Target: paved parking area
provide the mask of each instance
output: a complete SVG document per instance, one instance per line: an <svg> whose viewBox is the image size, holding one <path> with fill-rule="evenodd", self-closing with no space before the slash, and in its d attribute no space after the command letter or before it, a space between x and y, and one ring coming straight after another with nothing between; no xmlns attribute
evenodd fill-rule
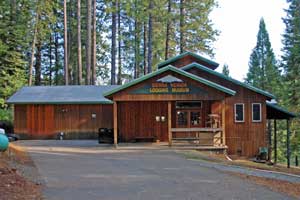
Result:
<svg viewBox="0 0 300 200"><path fill-rule="evenodd" d="M223 199L292 199L282 194L274 192L265 187L254 184L216 169L203 166L200 161L187 160L184 156L166 148L158 149L154 148L142 149L128 149L116 150L110 146L98 145L96 141L56 141L20 141L17 143L27 148L37 167L40 174L44 180L46 186L43 192L46 199L53 200L75 200L79 199L100 200L134 200L141 199L145 200L168 199L176 200Z"/></svg>

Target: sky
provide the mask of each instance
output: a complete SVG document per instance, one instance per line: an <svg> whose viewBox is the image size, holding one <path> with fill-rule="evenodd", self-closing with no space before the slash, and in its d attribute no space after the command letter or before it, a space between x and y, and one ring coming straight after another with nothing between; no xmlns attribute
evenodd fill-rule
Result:
<svg viewBox="0 0 300 200"><path fill-rule="evenodd" d="M221 31L220 36L218 36L218 40L214 43L215 51L215 61L220 64L218 71L221 71L224 63L228 64L231 77L240 80L244 79L248 70L248 64L250 55L256 44L256 37L261 17L264 18L269 35L272 47L277 58L280 58L282 45L282 37L285 27L281 18L286 16L284 8L287 8L287 4L285 0L218 0L219 7L214 9L211 14L211 18L216 28Z"/></svg>

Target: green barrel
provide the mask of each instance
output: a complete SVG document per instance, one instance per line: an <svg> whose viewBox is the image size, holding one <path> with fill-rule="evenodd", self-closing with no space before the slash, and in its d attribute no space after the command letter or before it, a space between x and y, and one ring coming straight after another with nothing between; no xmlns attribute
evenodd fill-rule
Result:
<svg viewBox="0 0 300 200"><path fill-rule="evenodd" d="M6 151L8 147L9 141L7 137L5 136L7 135L1 134L0 135L0 151Z"/></svg>

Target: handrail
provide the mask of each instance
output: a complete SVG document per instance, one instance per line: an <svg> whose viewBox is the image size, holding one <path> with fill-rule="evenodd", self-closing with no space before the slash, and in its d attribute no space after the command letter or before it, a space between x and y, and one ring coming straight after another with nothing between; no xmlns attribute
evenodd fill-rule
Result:
<svg viewBox="0 0 300 200"><path fill-rule="evenodd" d="M171 128L171 132L214 132L212 133L218 132L222 132L222 128Z"/></svg>

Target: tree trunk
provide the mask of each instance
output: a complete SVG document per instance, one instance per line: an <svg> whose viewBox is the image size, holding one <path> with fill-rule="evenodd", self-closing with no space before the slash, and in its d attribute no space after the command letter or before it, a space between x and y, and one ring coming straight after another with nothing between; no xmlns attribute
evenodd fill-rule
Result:
<svg viewBox="0 0 300 200"><path fill-rule="evenodd" d="M29 68L29 78L28 85L31 86L32 84L32 73L34 62L35 47L37 38L37 33L39 17L39 11L37 10L35 21L34 33L33 38L31 49L31 56Z"/></svg>
<svg viewBox="0 0 300 200"><path fill-rule="evenodd" d="M87 85L91 84L91 11L91 1L93 0L87 0L87 32L86 49L86 83Z"/></svg>
<svg viewBox="0 0 300 200"><path fill-rule="evenodd" d="M144 63L143 62L144 68L144 75L148 74L147 73L147 24L148 23L144 22L143 33L144 34L143 37L144 42L143 49Z"/></svg>
<svg viewBox="0 0 300 200"><path fill-rule="evenodd" d="M67 48L68 50L67 34L67 3L66 1L68 0L64 0L64 63L65 75L64 73L65 81L65 85L68 85L69 84L69 80L68 65L68 52Z"/></svg>
<svg viewBox="0 0 300 200"><path fill-rule="evenodd" d="M118 32L118 79L117 84L120 85L122 84L122 68L121 49L122 36L121 35L121 4L120 0L118 0L117 4L118 8L118 28L117 26Z"/></svg>
<svg viewBox="0 0 300 200"><path fill-rule="evenodd" d="M78 47L77 51L78 57L78 84L81 85L82 83L82 63L81 46L81 0L77 0L77 43Z"/></svg>
<svg viewBox="0 0 300 200"><path fill-rule="evenodd" d="M112 3L113 10L112 13L112 31L111 52L111 84L114 85L116 84L115 78L116 72L116 68L115 64L116 58L116 0L113 0Z"/></svg>
<svg viewBox="0 0 300 200"><path fill-rule="evenodd" d="M49 44L49 85L52 85L52 36L50 33Z"/></svg>
<svg viewBox="0 0 300 200"><path fill-rule="evenodd" d="M58 79L59 63L59 47L58 34L56 31L55 36L55 85L58 85Z"/></svg>
<svg viewBox="0 0 300 200"><path fill-rule="evenodd" d="M42 42L38 41L37 46L36 56L35 71L35 85L39 86L40 84L41 86L41 43Z"/></svg>
<svg viewBox="0 0 300 200"><path fill-rule="evenodd" d="M171 7L171 0L168 0L168 15L169 15L167 19L166 31L166 35L165 50L165 60L167 60L169 56L169 48L170 32L170 27L171 19L170 21Z"/></svg>
<svg viewBox="0 0 300 200"><path fill-rule="evenodd" d="M96 53L97 48L96 45L96 7L97 3L96 5L96 0L93 0L93 37L92 50L93 48L92 55L92 83L90 84L95 85L96 83Z"/></svg>
<svg viewBox="0 0 300 200"><path fill-rule="evenodd" d="M149 11L150 11L149 15L148 28L148 62L147 60L148 66L148 73L151 73L152 71L152 30L153 32L152 27L152 12L151 14L153 7L153 1L150 1L149 6Z"/></svg>
<svg viewBox="0 0 300 200"><path fill-rule="evenodd" d="M180 39L180 53L183 53L184 51L184 47L185 49L184 44L184 17L185 13L184 6L184 0L180 0L180 26L179 24L180 28L180 34L179 32L180 36L179 35Z"/></svg>
<svg viewBox="0 0 300 200"><path fill-rule="evenodd" d="M140 58L139 51L139 24L138 19L139 18L135 17L134 28L134 55L135 59L134 70L134 78L138 78L140 76L139 63L139 56Z"/></svg>

